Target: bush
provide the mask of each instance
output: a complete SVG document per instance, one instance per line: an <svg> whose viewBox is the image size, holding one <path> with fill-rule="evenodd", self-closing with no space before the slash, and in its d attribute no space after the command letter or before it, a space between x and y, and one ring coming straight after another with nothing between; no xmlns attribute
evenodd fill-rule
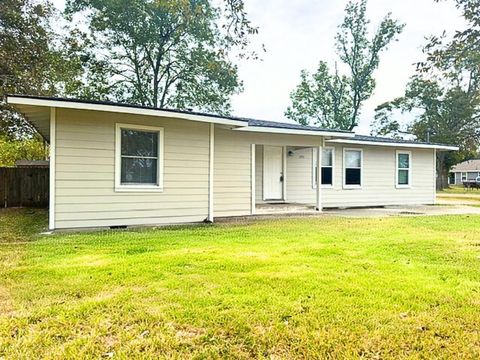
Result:
<svg viewBox="0 0 480 360"><path fill-rule="evenodd" d="M13 140L0 136L0 167L8 167L15 166L15 162L18 160L43 160L47 158L48 152L48 147L40 139L36 138L29 139Z"/></svg>

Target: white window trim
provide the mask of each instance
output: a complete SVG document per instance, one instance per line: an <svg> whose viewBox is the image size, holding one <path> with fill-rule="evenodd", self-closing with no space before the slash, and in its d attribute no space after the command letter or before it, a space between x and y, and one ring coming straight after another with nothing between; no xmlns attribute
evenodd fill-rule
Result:
<svg viewBox="0 0 480 360"><path fill-rule="evenodd" d="M322 184L321 187L324 188L334 188L335 182L335 147L331 146L327 146L322 148L323 149L327 149L332 150L332 184ZM312 189L316 189L317 185L316 176L316 172L315 167L316 169L317 156L316 151L317 153L317 148L312 148Z"/></svg>
<svg viewBox="0 0 480 360"><path fill-rule="evenodd" d="M148 126L120 123L116 123L115 148L115 192L163 192L164 152L164 128L160 127ZM141 130L153 132L158 132L159 136L157 176L158 181L157 185L140 184L136 185L132 184L124 185L121 184L121 129Z"/></svg>
<svg viewBox="0 0 480 360"><path fill-rule="evenodd" d="M363 155L363 149L361 148L343 148L343 161L342 165L343 169L343 189L363 189L364 172ZM361 155L360 174L360 185L347 185L346 182L346 159L345 161L347 151L359 151Z"/></svg>
<svg viewBox="0 0 480 360"><path fill-rule="evenodd" d="M407 189L412 187L412 167L413 163L412 152L410 151L397 150L396 153L396 166L395 183L395 187L399 189ZM399 184L399 178L398 174L400 169L399 166L399 156L400 154L404 154L409 155L409 168L407 169L401 169L404 170L408 170L408 180L409 180L408 184L404 185L403 184Z"/></svg>
<svg viewBox="0 0 480 360"><path fill-rule="evenodd" d="M468 172L461 172L461 182L466 181L468 181ZM465 173L465 180L463 180L464 175Z"/></svg>

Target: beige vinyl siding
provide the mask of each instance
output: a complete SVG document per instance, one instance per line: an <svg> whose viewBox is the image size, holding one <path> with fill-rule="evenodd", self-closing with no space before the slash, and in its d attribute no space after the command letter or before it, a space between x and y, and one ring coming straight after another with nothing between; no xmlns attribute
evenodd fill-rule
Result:
<svg viewBox="0 0 480 360"><path fill-rule="evenodd" d="M355 146L339 144L335 146L335 187L331 189L323 189L323 207L343 207L389 205L428 204L434 203L435 192L434 156L434 149L407 149L411 152L412 180L410 188L396 188L396 150L406 150L392 147L372 146ZM362 189L343 189L343 148L363 148Z"/></svg>
<svg viewBox="0 0 480 360"><path fill-rule="evenodd" d="M249 215L251 212L251 170L250 166L251 156L251 144L281 146L318 146L321 142L321 137L316 136L275 134L234 131L222 128L216 128L215 133L214 191L214 202L215 216L219 217L224 216L232 216ZM256 179L255 183L256 187L256 200L261 199L261 191L258 186L262 184L262 181L259 182L259 174L255 174ZM258 146L256 149L256 160L259 152L263 156L263 148ZM256 162L256 170L259 166Z"/></svg>
<svg viewBox="0 0 480 360"><path fill-rule="evenodd" d="M263 145L256 145L255 156L255 203L263 203L263 154L264 150Z"/></svg>
<svg viewBox="0 0 480 360"><path fill-rule="evenodd" d="M126 225L146 225L203 221L208 213L209 124L183 120L88 111L57 109L56 161L55 228L66 228ZM115 192L115 123L156 126L164 128L164 192Z"/></svg>
<svg viewBox="0 0 480 360"><path fill-rule="evenodd" d="M334 187L322 187L322 203L324 207L346 207L419 204L434 204L434 155L432 149L408 149L412 154L412 183L410 188L396 188L395 184L396 178L396 150L403 150L391 147L338 144L335 146L334 173ZM362 189L343 189L343 148L356 148L363 149L363 166L362 170L363 184ZM295 185L287 182L288 197L290 201L300 202L313 205L315 201L315 191L312 187L312 165L309 169L309 175L305 177L303 182L295 177ZM287 159L290 169L294 166L299 167L302 162L305 167L312 162L312 151L304 151L305 158L300 159L300 154ZM288 176L289 181L297 173Z"/></svg>
<svg viewBox="0 0 480 360"><path fill-rule="evenodd" d="M209 144L209 124L185 120L78 110L57 109L56 140L55 197L55 228L64 228L130 225L152 225L203 221L208 216ZM255 168L256 196L257 203L262 201L263 145L294 147L292 156L287 156L286 171L287 201L300 203L315 204L315 190L312 185L312 148L321 144L323 138L316 136L260 133L236 131L223 126L215 126L214 178L214 213L215 217L249 215L251 211L251 144L256 144ZM356 190L343 190L343 144L335 144L334 188L322 188L323 207L337 207L432 203L434 199L434 159L433 150L412 149L412 187L408 189L395 189L396 157L394 147L367 146L344 146L363 148L363 188ZM115 192L115 123L164 127L164 179L162 192Z"/></svg>
<svg viewBox="0 0 480 360"><path fill-rule="evenodd" d="M287 169L286 173L287 201L289 202L307 204L314 204L316 197L316 189L313 188L312 179L312 148L303 148L301 149L289 148L292 152L291 156L287 156Z"/></svg>

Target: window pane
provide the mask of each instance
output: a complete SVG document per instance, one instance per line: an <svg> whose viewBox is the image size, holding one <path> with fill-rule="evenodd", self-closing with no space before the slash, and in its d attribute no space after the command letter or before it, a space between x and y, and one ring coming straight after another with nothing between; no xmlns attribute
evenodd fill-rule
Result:
<svg viewBox="0 0 480 360"><path fill-rule="evenodd" d="M401 185L408 185L409 183L409 171L407 170L398 170L398 184Z"/></svg>
<svg viewBox="0 0 480 360"><path fill-rule="evenodd" d="M322 185L332 185L333 183L333 172L331 167L322 167L321 172L322 170Z"/></svg>
<svg viewBox="0 0 480 360"><path fill-rule="evenodd" d="M322 152L322 166L332 166L333 162L332 153L332 149L323 149Z"/></svg>
<svg viewBox="0 0 480 360"><path fill-rule="evenodd" d="M360 168L361 166L361 151L353 150L349 150L345 151L345 163L346 161L345 167L348 168L356 168L354 167Z"/></svg>
<svg viewBox="0 0 480 360"><path fill-rule="evenodd" d="M401 169L407 169L410 167L409 164L409 154L398 154L398 167Z"/></svg>
<svg viewBox="0 0 480 360"><path fill-rule="evenodd" d="M345 184L348 185L361 185L361 169L346 169L345 172Z"/></svg>
<svg viewBox="0 0 480 360"><path fill-rule="evenodd" d="M159 161L155 159L135 158L121 158L121 184L150 184L157 185L157 161Z"/></svg>
<svg viewBox="0 0 480 360"><path fill-rule="evenodd" d="M158 157L158 132L151 132L134 130L126 129L121 129L121 154L128 156L135 156Z"/></svg>

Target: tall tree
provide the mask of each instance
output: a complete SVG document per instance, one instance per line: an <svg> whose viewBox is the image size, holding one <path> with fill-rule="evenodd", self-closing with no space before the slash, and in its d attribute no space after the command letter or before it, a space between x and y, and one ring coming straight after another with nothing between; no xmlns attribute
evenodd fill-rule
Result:
<svg viewBox="0 0 480 360"><path fill-rule="evenodd" d="M457 31L450 40L445 32L442 36L431 36L424 50L426 59L417 64L417 71L408 84L404 96L381 105L377 109L375 119L372 125L372 134L389 135L398 136L399 132L408 132L413 134L420 140L460 146L460 152L437 152L438 189L448 186L447 176L451 166L465 159L471 158L478 152L480 139L480 5L479 1L463 0L456 0L457 6L462 12L468 23L468 28L462 31ZM401 122L395 112L412 114L413 120L406 122Z"/></svg>
<svg viewBox="0 0 480 360"><path fill-rule="evenodd" d="M230 96L243 88L237 73L237 68L229 58L229 54L233 49L244 55L248 42L248 35L256 33L257 29L251 26L246 16L242 0L225 0L222 7L209 0L68 0L66 11L71 15L81 12L87 16L91 37L96 39L95 64L101 63L96 72L105 83L105 87L111 89L111 99L155 107L194 108L226 114L230 109Z"/></svg>
<svg viewBox="0 0 480 360"><path fill-rule="evenodd" d="M32 136L35 132L22 117L4 102L4 94L15 93L37 95L52 95L61 94L72 90L78 86L82 71L82 66L74 47L70 47L75 40L71 37L61 39L52 30L55 12L51 2L44 0L3 0L0 9L0 134L11 138L15 138Z"/></svg>
<svg viewBox="0 0 480 360"><path fill-rule="evenodd" d="M337 128L351 130L358 125L358 120L363 102L371 96L375 87L374 71L379 67L380 54L402 31L405 26L398 21L391 18L391 14L387 14L381 22L379 28L370 40L368 33L368 26L370 22L366 16L367 0L351 1L346 6L344 19L335 38L336 42L336 51L339 58L348 68L348 75L340 75L336 66L332 75L325 62L320 62L317 72L311 75L304 69L301 74L301 82L291 94L292 105L286 109L285 115L289 118L303 124L314 124L329 128Z"/></svg>

